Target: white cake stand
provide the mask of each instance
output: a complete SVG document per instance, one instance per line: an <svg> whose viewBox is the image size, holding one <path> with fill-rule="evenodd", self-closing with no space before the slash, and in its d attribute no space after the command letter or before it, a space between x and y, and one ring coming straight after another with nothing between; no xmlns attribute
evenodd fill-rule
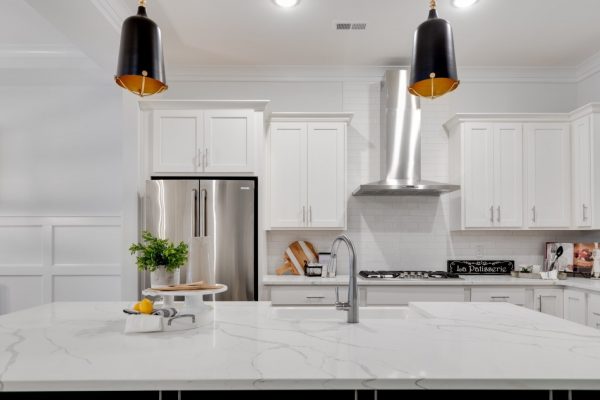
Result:
<svg viewBox="0 0 600 400"><path fill-rule="evenodd" d="M221 285L221 287L216 289L195 290L183 291L162 291L159 289L146 289L141 292L145 296L159 296L163 298L163 307L175 307L174 298L181 296L185 298L182 309L178 310L180 315L187 314L193 314L196 319L195 326L202 325L212 322L214 319L212 307L204 302L204 296L221 293L227 291L229 288L225 285Z"/></svg>

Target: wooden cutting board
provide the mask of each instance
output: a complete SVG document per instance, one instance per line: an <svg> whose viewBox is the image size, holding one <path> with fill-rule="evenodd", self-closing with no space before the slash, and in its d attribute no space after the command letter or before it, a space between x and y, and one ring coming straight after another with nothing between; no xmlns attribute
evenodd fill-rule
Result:
<svg viewBox="0 0 600 400"><path fill-rule="evenodd" d="M309 263L318 262L318 254L314 246L310 242L302 241L295 241L288 246L283 255L284 263L276 269L276 275L283 275L289 273L293 275L304 275L304 267L305 263Z"/></svg>

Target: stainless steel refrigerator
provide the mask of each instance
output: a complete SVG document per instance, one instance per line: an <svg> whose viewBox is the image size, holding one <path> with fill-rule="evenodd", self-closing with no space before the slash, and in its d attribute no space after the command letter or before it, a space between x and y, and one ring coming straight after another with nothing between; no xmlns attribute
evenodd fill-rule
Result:
<svg viewBox="0 0 600 400"><path fill-rule="evenodd" d="M180 277L181 282L192 282L200 280L210 283L222 283L228 285L228 291L215 295L215 300L253 301L257 299L257 233L256 180L251 178L237 179L176 179L159 179L146 181L145 210L145 229L160 238L166 238L176 243L183 241L189 245L189 261L181 270ZM145 276L142 280L142 287L149 287L149 279Z"/></svg>

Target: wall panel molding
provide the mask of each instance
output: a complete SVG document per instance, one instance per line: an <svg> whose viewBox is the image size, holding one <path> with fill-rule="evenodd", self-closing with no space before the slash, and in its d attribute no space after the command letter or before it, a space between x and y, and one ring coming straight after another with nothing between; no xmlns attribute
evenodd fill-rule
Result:
<svg viewBox="0 0 600 400"><path fill-rule="evenodd" d="M4 257L0 254L0 308L0 314L43 303L51 302L55 299L88 300L120 300L120 283L122 271L121 253L122 239L122 216L0 216L0 234L11 240L8 245L15 247L15 255L10 255L10 248L3 249ZM57 243L61 252L61 257L70 262L54 264ZM69 234L56 237L56 229L61 229ZM39 263L29 262L30 258L18 259L17 256L39 259ZM61 282L74 282L74 285L62 284L56 286L56 278ZM32 256L28 254L32 251L39 251ZM81 290L87 287L95 290ZM96 290L94 281L99 286ZM106 286L106 290L99 289Z"/></svg>

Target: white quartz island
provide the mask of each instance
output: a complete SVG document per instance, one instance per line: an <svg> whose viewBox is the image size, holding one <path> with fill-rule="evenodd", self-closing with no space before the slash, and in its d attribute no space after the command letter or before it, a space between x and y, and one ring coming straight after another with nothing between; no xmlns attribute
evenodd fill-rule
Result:
<svg viewBox="0 0 600 400"><path fill-rule="evenodd" d="M267 302L214 302L214 323L189 331L124 335L124 303L54 303L6 315L0 317L0 389L5 391L102 390L331 389L600 389L600 331L506 303L412 303L405 318L401 313L384 313L379 318L364 308L360 324L346 324L344 312L311 315L310 309L296 310L275 308Z"/></svg>

